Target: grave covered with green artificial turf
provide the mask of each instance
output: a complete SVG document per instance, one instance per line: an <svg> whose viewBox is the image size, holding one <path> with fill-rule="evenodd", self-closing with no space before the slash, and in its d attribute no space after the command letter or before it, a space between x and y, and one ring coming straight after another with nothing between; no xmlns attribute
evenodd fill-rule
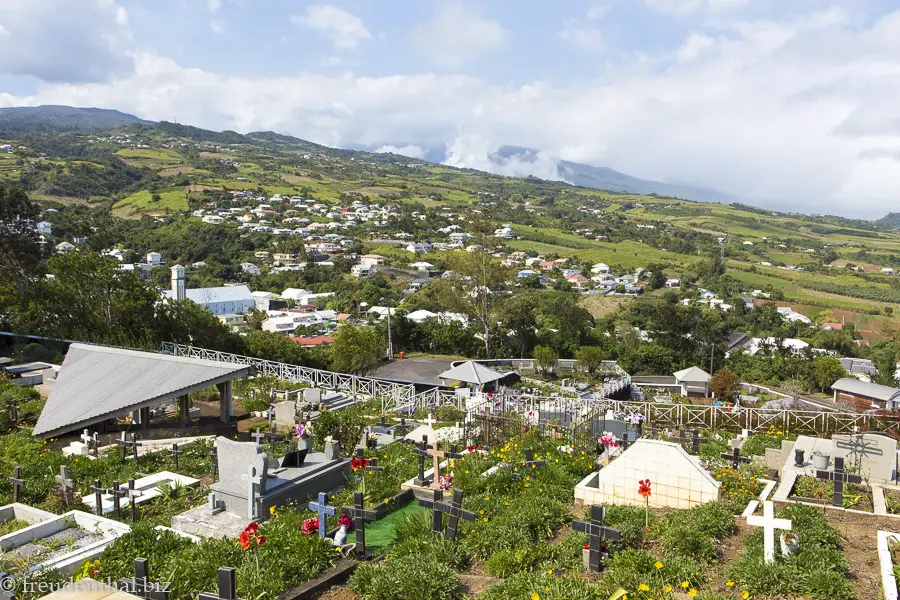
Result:
<svg viewBox="0 0 900 600"><path fill-rule="evenodd" d="M429 510L419 505L417 501L413 501L402 508L392 512L379 520L365 523L365 532L366 549L374 554L380 553L390 545L394 537L397 525L421 512ZM355 530L348 534L346 543L351 544L356 542Z"/></svg>

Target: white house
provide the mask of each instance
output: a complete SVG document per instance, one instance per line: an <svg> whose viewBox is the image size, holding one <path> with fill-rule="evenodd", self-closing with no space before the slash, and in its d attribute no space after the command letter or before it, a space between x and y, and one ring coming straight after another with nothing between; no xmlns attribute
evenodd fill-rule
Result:
<svg viewBox="0 0 900 600"><path fill-rule="evenodd" d="M52 235L52 224L46 221L42 221L36 224L36 229L37 233L44 235Z"/></svg>
<svg viewBox="0 0 900 600"><path fill-rule="evenodd" d="M610 273L610 267L603 263L598 263L593 265L591 269L591 273L595 274Z"/></svg>
<svg viewBox="0 0 900 600"><path fill-rule="evenodd" d="M256 308L261 311L265 311L269 310L271 300L280 298L277 294L263 291L254 291L252 294Z"/></svg>
<svg viewBox="0 0 900 600"><path fill-rule="evenodd" d="M406 251L413 253L425 253L430 252L432 248L430 244L426 243L413 243L406 246Z"/></svg>
<svg viewBox="0 0 900 600"><path fill-rule="evenodd" d="M307 296L308 296L314 293L307 290L296 288L287 288L282 292L281 297L285 299L289 299L299 303L300 299Z"/></svg>
<svg viewBox="0 0 900 600"><path fill-rule="evenodd" d="M156 252L149 252L146 256L146 262L151 265L155 266L159 266L161 263L161 259L162 257L160 253Z"/></svg>
<svg viewBox="0 0 900 600"><path fill-rule="evenodd" d="M361 265L375 266L384 264L384 257L380 255L376 254L365 254L360 257L359 261Z"/></svg>
<svg viewBox="0 0 900 600"><path fill-rule="evenodd" d="M66 241L57 244L55 248L57 252L66 252L74 249L76 247L72 244Z"/></svg>
<svg viewBox="0 0 900 600"><path fill-rule="evenodd" d="M253 263L245 262L240 264L242 272L247 274L256 276L261 274L261 269Z"/></svg>
<svg viewBox="0 0 900 600"><path fill-rule="evenodd" d="M218 225L224 223L224 218L220 216L216 215L209 215L201 217L202 222L209 224Z"/></svg>
<svg viewBox="0 0 900 600"><path fill-rule="evenodd" d="M184 289L184 297L209 310L216 315L244 313L255 307L255 300L249 288L243 285L206 288ZM176 298L176 291L168 290L163 293L166 298Z"/></svg>
<svg viewBox="0 0 900 600"><path fill-rule="evenodd" d="M367 277L371 275L373 267L373 265L360 263L352 266L351 269L351 274L358 278Z"/></svg>
<svg viewBox="0 0 900 600"><path fill-rule="evenodd" d="M665 287L668 288L677 288L681 286L681 280L677 278L671 278L666 280Z"/></svg>
<svg viewBox="0 0 900 600"><path fill-rule="evenodd" d="M412 268L422 271L430 271L434 269L436 265L423 261L408 264Z"/></svg>

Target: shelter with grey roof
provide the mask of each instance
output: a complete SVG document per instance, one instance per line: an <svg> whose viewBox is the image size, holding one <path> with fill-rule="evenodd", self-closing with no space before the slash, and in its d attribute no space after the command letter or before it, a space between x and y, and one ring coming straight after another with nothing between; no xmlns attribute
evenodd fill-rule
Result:
<svg viewBox="0 0 900 600"><path fill-rule="evenodd" d="M834 393L834 400L853 404L858 409L865 410L873 408L882 408L890 410L900 405L900 389L895 387L882 385L851 378L843 378L836 381L831 387Z"/></svg>
<svg viewBox="0 0 900 600"><path fill-rule="evenodd" d="M486 386L495 386L498 381L506 377L506 374L493 370L475 361L467 361L441 373L438 377L446 384L450 381L456 381L464 383L479 390L483 391Z"/></svg>
<svg viewBox="0 0 900 600"><path fill-rule="evenodd" d="M151 408L179 401L182 424L186 424L188 412L188 394L215 385L219 390L221 406L220 419L224 422L230 421L233 413L232 381L251 374L252 366L75 343L70 346L52 391L37 422L33 434L38 437L47 438L134 414L143 429L149 428Z"/></svg>

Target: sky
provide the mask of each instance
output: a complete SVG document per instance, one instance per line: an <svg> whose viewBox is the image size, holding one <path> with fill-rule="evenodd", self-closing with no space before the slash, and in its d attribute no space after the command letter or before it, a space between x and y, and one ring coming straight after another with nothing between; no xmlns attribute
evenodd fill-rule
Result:
<svg viewBox="0 0 900 600"><path fill-rule="evenodd" d="M541 160L525 168L554 179L556 158L609 167L641 178L707 187L774 209L876 218L900 206L900 0L339 0L312 3L298 0L0 0L0 106L56 104L113 108L152 120L169 120L217 130L273 130L331 146L392 151L416 157L444 148L449 165L491 169L490 154L505 144L537 149Z"/></svg>

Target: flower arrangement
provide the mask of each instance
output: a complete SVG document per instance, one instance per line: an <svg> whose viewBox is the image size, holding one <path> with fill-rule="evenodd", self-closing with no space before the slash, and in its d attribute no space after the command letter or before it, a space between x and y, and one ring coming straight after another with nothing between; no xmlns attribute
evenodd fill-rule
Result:
<svg viewBox="0 0 900 600"><path fill-rule="evenodd" d="M636 426L642 424L645 420L645 416L640 413L633 413L629 416L629 420L631 424Z"/></svg>
<svg viewBox="0 0 900 600"><path fill-rule="evenodd" d="M651 489L651 481L648 479L644 480L639 480L639 487L638 492L645 500L646 505L645 508L645 527L649 527L649 499L652 494Z"/></svg>
<svg viewBox="0 0 900 600"><path fill-rule="evenodd" d="M352 458L350 463L351 467L355 472L361 469L365 469L369 464L369 460L365 458L357 457Z"/></svg>
<svg viewBox="0 0 900 600"><path fill-rule="evenodd" d="M251 522L242 532L239 537L239 542L243 550L247 550L253 546L261 546L265 544L266 540L265 536L259 535L258 536L259 524L255 522Z"/></svg>
<svg viewBox="0 0 900 600"><path fill-rule="evenodd" d="M323 440L326 445L334 442L334 437L330 435L328 435Z"/></svg>
<svg viewBox="0 0 900 600"><path fill-rule="evenodd" d="M603 432L599 438L599 443L605 446L612 448L617 448L618 446L615 436L610 432Z"/></svg>
<svg viewBox="0 0 900 600"><path fill-rule="evenodd" d="M342 514L338 521L338 527L345 527L345 529L349 531L353 526L352 519L348 515Z"/></svg>
<svg viewBox="0 0 900 600"><path fill-rule="evenodd" d="M453 480L452 476L444 475L439 476L439 486L441 490L445 490L449 489L452 485Z"/></svg>
<svg viewBox="0 0 900 600"><path fill-rule="evenodd" d="M313 517L304 520L301 529L301 533L305 535L312 535L317 533L319 526L319 520L317 517Z"/></svg>
<svg viewBox="0 0 900 600"><path fill-rule="evenodd" d="M293 435L297 437L304 438L309 437L312 432L312 426L310 422L305 423L307 424L295 424L293 427Z"/></svg>

